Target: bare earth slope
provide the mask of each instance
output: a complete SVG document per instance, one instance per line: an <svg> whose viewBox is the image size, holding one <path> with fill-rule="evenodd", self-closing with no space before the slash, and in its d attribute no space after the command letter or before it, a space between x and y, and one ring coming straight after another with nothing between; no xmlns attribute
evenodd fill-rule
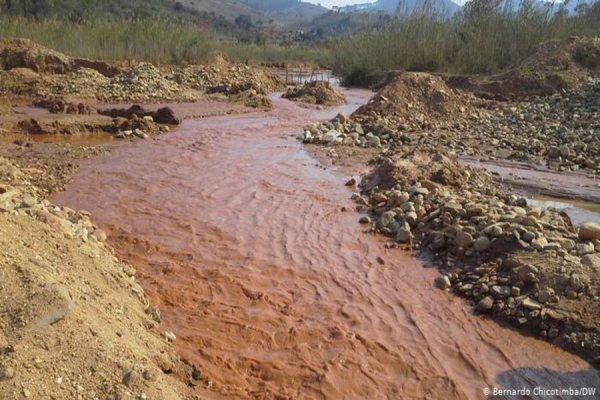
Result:
<svg viewBox="0 0 600 400"><path fill-rule="evenodd" d="M160 327L141 287L134 280L135 271L118 260L104 243L107 235L94 227L86 213L57 207L38 199L36 188L29 185L25 175L4 158L0 158L0 291L2 298L0 305L0 399L30 398L95 398L110 399L133 398L174 399L187 398L185 385L176 376L185 376L185 370Z"/></svg>

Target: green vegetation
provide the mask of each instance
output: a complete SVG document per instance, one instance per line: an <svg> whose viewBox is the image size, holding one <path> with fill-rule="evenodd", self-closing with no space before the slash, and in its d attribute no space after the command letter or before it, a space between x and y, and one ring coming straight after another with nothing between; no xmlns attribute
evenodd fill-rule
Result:
<svg viewBox="0 0 600 400"><path fill-rule="evenodd" d="M370 73L395 69L463 73L494 73L529 56L536 45L546 40L565 38L575 35L582 36L600 36L600 2L589 8L580 9L578 15L568 17L565 10L540 9L533 7L531 2L525 1L518 10L496 0L475 0L467 4L463 12L451 18L445 18L427 10L432 8L426 5L418 12L398 18L382 28L367 34L361 34L339 41L335 46L334 72L346 78L361 76Z"/></svg>
<svg viewBox="0 0 600 400"><path fill-rule="evenodd" d="M153 19L137 19L126 21L88 21L76 24L66 24L57 20L37 21L19 18L0 19L0 37L18 37L29 38L50 48L72 56L105 60L126 60L149 61L155 63L183 63L202 62L211 58L217 47L216 41L207 33L192 26L178 24L169 20Z"/></svg>
<svg viewBox="0 0 600 400"><path fill-rule="evenodd" d="M310 47L298 45L286 45L268 44L260 45L235 43L237 44L225 43L220 45L219 50L223 52L227 57L234 61L240 62L261 63L266 63L279 64L323 66L330 65L331 59L331 50L324 46Z"/></svg>

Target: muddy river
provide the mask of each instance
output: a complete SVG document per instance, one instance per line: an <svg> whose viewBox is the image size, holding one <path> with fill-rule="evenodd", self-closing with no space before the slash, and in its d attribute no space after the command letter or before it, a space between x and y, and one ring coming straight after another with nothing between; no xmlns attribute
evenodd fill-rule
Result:
<svg viewBox="0 0 600 400"><path fill-rule="evenodd" d="M165 327L177 333L176 347L182 356L197 365L212 384L195 390L209 398L321 398L334 399L441 398L445 399L484 398L484 389L525 389L535 397L534 390L600 386L600 373L581 359L473 314L463 300L431 286L437 271L423 268L421 263L400 249L385 250L383 238L363 233L355 212L341 212L342 207L352 208L347 172L323 167L308 155L295 137L306 122L333 117L341 109L314 111L274 97L275 111L240 115L186 120L177 132L119 147L106 156L84 164L68 190L54 199L57 203L92 212L96 221L110 233L110 241L120 256L132 264L153 302L161 309ZM341 108L348 112L368 99L369 92L346 91L351 104Z"/></svg>

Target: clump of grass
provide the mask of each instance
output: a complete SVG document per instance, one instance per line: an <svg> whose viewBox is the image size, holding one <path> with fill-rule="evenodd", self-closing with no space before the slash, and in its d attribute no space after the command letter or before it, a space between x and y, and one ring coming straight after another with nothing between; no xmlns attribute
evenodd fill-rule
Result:
<svg viewBox="0 0 600 400"><path fill-rule="evenodd" d="M528 56L537 45L544 41L572 36L600 36L600 3L576 16L568 16L566 10L534 7L526 0L518 6L487 0L472 0L462 12L450 18L435 12L427 0L423 8L411 14L399 17L383 29L341 40L334 47L334 71L345 78L393 69L461 73L491 73L496 72Z"/></svg>

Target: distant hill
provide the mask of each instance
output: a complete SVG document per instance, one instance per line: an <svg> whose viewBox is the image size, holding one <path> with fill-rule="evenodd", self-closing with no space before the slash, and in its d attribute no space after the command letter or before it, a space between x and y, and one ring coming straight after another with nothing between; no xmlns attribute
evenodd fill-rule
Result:
<svg viewBox="0 0 600 400"><path fill-rule="evenodd" d="M398 12L405 14L414 12L424 7L425 1L421 0L401 0L400 5L398 0L379 0L374 2L368 2L361 4L335 8L341 12L382 12L388 14L394 14ZM429 6L431 10L444 15L451 15L459 11L462 7L450 0L433 0Z"/></svg>

